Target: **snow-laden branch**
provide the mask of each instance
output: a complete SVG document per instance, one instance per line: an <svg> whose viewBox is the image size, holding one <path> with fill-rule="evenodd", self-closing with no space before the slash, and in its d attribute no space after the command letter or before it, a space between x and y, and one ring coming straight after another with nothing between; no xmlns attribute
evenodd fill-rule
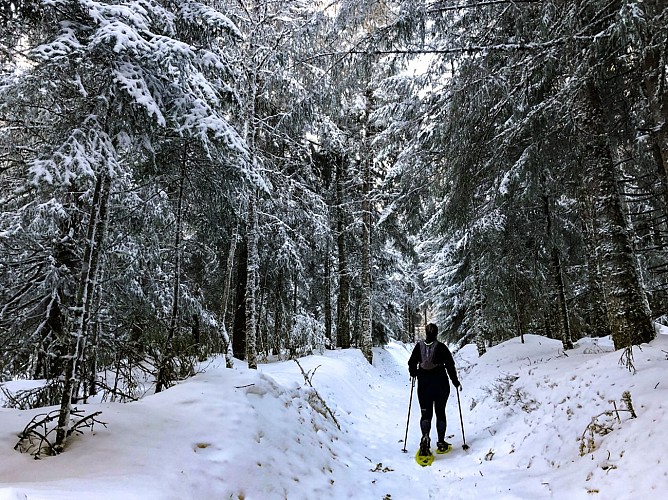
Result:
<svg viewBox="0 0 668 500"><path fill-rule="evenodd" d="M325 57L333 57L344 58L350 55L365 55L369 56L396 55L430 55L467 54L497 51L509 52L510 51L539 51L566 44L571 41L588 42L601 38L601 36L575 36L573 37L563 37L543 43L508 43L489 45L474 45L443 48L407 49L369 50L363 50L353 49L346 51L339 51L327 52L316 54L302 61L302 62Z"/></svg>
<svg viewBox="0 0 668 500"><path fill-rule="evenodd" d="M458 10L473 9L490 6L506 4L525 4L544 3L544 0L491 0L489 1L484 1L471 4L471 3L466 4L446 5L433 4L427 8L426 12L430 14Z"/></svg>

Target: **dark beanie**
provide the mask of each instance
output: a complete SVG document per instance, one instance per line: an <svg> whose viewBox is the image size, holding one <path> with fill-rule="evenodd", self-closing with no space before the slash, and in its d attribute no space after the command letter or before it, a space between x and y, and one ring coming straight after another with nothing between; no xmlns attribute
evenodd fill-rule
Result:
<svg viewBox="0 0 668 500"><path fill-rule="evenodd" d="M430 323L425 326L426 337L426 341L431 342L437 339L438 332L438 328L435 324L431 323Z"/></svg>

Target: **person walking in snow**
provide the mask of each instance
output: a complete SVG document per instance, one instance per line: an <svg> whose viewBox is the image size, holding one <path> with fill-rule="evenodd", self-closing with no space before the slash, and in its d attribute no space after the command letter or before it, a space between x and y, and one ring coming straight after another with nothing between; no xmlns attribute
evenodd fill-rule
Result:
<svg viewBox="0 0 668 500"><path fill-rule="evenodd" d="M452 355L447 346L437 340L438 328L435 324L431 323L425 326L426 339L417 343L408 361L409 373L411 377L417 377L417 392L421 413L420 425L422 436L420 443L419 455L431 455L430 436L431 422L434 411L436 415L437 447L438 453L446 453L452 446L445 441L446 423L445 407L450 393L450 386L448 377L457 390L461 389Z"/></svg>

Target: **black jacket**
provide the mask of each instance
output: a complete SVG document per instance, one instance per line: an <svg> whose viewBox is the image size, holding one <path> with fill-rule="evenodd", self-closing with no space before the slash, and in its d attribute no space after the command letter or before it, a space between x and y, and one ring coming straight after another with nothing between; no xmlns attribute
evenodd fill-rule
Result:
<svg viewBox="0 0 668 500"><path fill-rule="evenodd" d="M421 354L419 342L416 344L408 361L409 372L411 376L417 376L419 380L425 377L434 377L447 379L446 372L455 387L459 387L459 383L454 361L451 353L447 346L440 342L436 341L437 343L434 354L433 363L439 366L430 370L426 370L418 367L421 361Z"/></svg>

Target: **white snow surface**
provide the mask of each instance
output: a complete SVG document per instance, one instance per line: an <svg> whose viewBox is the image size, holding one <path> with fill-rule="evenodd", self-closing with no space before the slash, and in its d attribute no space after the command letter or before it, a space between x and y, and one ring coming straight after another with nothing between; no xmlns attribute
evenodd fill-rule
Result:
<svg viewBox="0 0 668 500"><path fill-rule="evenodd" d="M264 364L255 372L237 360L234 369L226 369L222 357L203 363L200 374L165 391L132 403L95 403L78 407L88 412L103 411L99 418L108 424L72 438L64 454L39 460L13 450L17 435L34 415L50 409L23 411L0 408L0 499L345 499L538 499L615 499L660 498L668 489L668 460L664 454L668 439L668 335L662 333L650 344L634 349L635 374L619 364L621 351L614 351L609 339L583 339L565 355L560 342L531 334L499 344L479 358L473 345L464 346L455 356L463 387L461 398L467 451L463 446L456 393L449 395L447 435L455 450L435 459L433 466L422 468L413 461L419 438L419 406L413 393L407 453L402 452L411 387L406 365L412 346L394 342L375 350L372 367L357 350L336 350L298 360L342 427L340 431L306 383L294 360ZM593 434L595 449L580 456L580 439L596 415L596 422L607 429L607 435ZM631 418L621 397L624 391L630 391L637 418ZM616 406L620 416L602 414Z"/></svg>

